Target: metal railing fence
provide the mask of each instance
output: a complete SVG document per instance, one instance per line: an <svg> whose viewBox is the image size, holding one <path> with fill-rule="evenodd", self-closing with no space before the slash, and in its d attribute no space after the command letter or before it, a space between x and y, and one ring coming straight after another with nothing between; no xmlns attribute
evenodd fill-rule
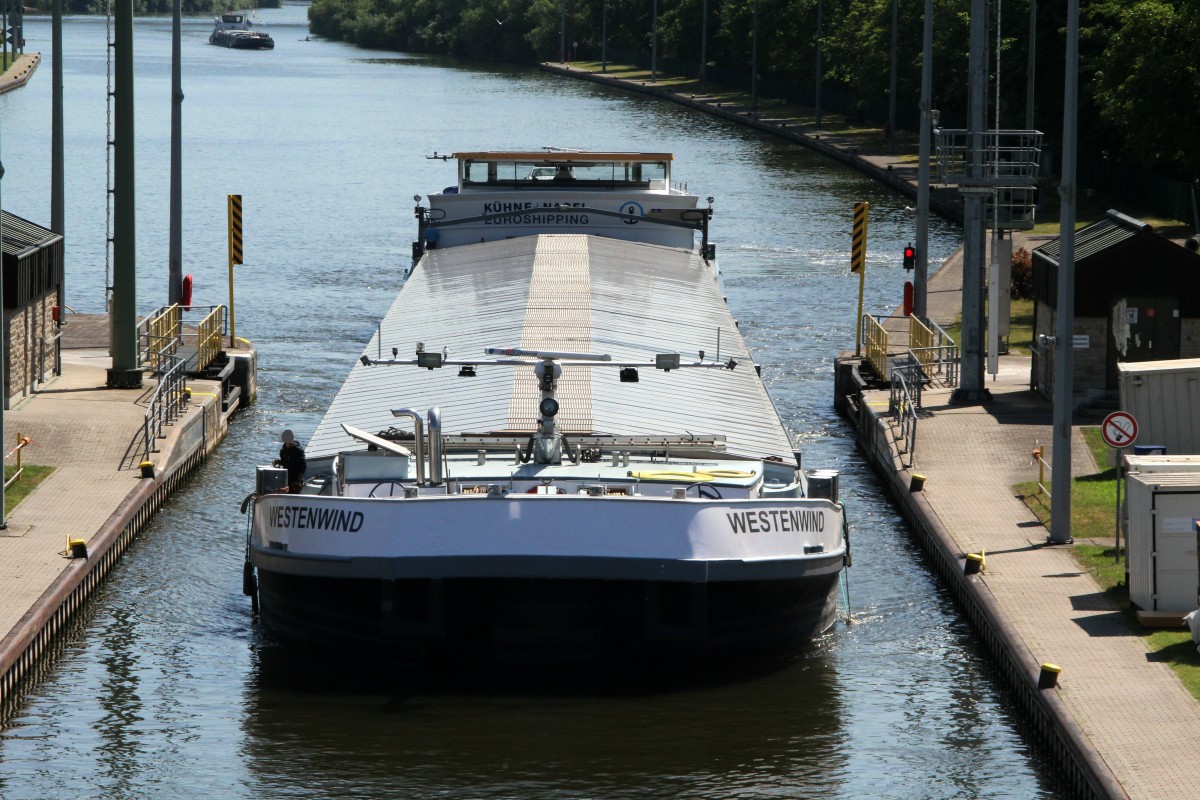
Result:
<svg viewBox="0 0 1200 800"><path fill-rule="evenodd" d="M914 463L917 429L917 409L921 406L919 396L921 380L919 374L915 375L916 381L910 381L919 370L919 364L914 360L911 364L911 369L894 369L890 383L889 412L897 427L897 443L898 451L901 456L907 455L909 461L905 466L911 468Z"/></svg>
<svg viewBox="0 0 1200 800"><path fill-rule="evenodd" d="M181 342L182 321L180 306L177 304L159 309L138 324L139 362L156 375L173 366L173 358L178 352Z"/></svg>
<svg viewBox="0 0 1200 800"><path fill-rule="evenodd" d="M197 353L196 371L204 370L213 361L220 352L225 330L225 308L222 304L211 308L210 312L197 324L197 341L196 347Z"/></svg>
<svg viewBox="0 0 1200 800"><path fill-rule="evenodd" d="M8 459L14 455L16 456L15 471L11 477L6 477L4 481L4 489L6 490L14 483L21 478L23 471L22 450L31 444L31 439L18 432L16 435L16 446L11 450L4 454L3 462L6 468Z"/></svg>
<svg viewBox="0 0 1200 800"><path fill-rule="evenodd" d="M867 362L882 380L888 380L887 358L888 354L888 333L877 319L870 314L864 314L862 322L863 326L863 338L865 345L865 358Z"/></svg>
<svg viewBox="0 0 1200 800"><path fill-rule="evenodd" d="M156 440L165 437L163 430L186 412L189 397L186 391L187 363L183 358L173 357L174 363L160 375L158 384L147 407L144 417L144 458L148 459L150 454L157 451Z"/></svg>

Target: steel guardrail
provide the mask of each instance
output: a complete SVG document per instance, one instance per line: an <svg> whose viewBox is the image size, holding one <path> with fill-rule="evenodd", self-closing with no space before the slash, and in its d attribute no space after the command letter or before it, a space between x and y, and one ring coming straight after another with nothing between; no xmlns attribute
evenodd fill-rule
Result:
<svg viewBox="0 0 1200 800"><path fill-rule="evenodd" d="M863 314L863 340L865 344L865 359L881 380L888 380L888 368L887 364L888 350L888 332L876 318L870 314Z"/></svg>
<svg viewBox="0 0 1200 800"><path fill-rule="evenodd" d="M197 343L196 370L201 372L213 361L220 352L225 330L225 308L222 304L214 307L198 324Z"/></svg>
<svg viewBox="0 0 1200 800"><path fill-rule="evenodd" d="M165 438L164 429L185 413L188 400L186 391L187 361L173 356L173 365L160 375L158 384L147 407L144 417L143 433L144 437L144 459L148 459L150 454L157 451L155 445L158 438Z"/></svg>
<svg viewBox="0 0 1200 800"><path fill-rule="evenodd" d="M907 455L908 463L904 466L911 468L914 462L917 432L917 410L919 406L919 395L915 399L910 388L910 384L906 377L912 378L914 371L919 372L918 362L913 361L910 369L894 369L890 383L889 412L897 426L897 448L900 455ZM915 383L919 393L920 379L919 374Z"/></svg>
<svg viewBox="0 0 1200 800"><path fill-rule="evenodd" d="M171 359L177 354L180 346L182 325L180 308L177 303L167 307L161 307L138 323L139 363L155 374L160 374L173 365Z"/></svg>

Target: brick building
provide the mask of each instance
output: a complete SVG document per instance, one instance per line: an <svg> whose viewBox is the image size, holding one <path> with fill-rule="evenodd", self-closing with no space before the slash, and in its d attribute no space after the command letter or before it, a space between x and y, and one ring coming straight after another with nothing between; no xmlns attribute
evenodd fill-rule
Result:
<svg viewBox="0 0 1200 800"><path fill-rule="evenodd" d="M6 409L32 392L36 385L61 372L60 345L57 335L56 312L63 304L63 236L9 213L0 211L0 260L3 282L3 318L5 329L3 400Z"/></svg>
<svg viewBox="0 0 1200 800"><path fill-rule="evenodd" d="M1150 225L1110 209L1105 218L1076 232L1073 344L1073 393L1077 396L1117 396L1117 362L1154 361L1200 357L1200 255L1156 233ZM1033 250L1034 316L1034 340L1031 387L1046 396L1052 397L1054 346L1038 346L1039 335L1055 337L1060 243L1057 239Z"/></svg>

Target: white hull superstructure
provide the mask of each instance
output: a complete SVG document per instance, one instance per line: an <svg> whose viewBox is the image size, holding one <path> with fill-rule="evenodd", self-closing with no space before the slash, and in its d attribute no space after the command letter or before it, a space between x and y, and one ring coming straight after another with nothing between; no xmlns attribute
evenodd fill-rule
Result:
<svg viewBox="0 0 1200 800"><path fill-rule="evenodd" d="M308 471L301 493L271 492L277 473L261 467L248 540L247 590L255 594L265 623L293 638L392 654L516 663L605 663L617 659L784 655L834 623L840 574L849 557L834 475L809 483L722 297L706 227L712 211L670 185L670 156L657 153L458 153L459 182L417 209L420 226L411 275L307 445Z"/></svg>

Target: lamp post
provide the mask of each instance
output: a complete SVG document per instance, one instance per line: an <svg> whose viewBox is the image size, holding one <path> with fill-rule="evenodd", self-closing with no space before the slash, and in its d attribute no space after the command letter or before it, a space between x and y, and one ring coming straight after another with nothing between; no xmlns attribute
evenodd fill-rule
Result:
<svg viewBox="0 0 1200 800"><path fill-rule="evenodd" d="M652 82L656 82L657 68L657 11L658 5L657 0L653 0L652 5L652 41L651 64L652 75L651 78Z"/></svg>
<svg viewBox="0 0 1200 800"><path fill-rule="evenodd" d="M1058 267L1053 396L1053 435L1050 544L1067 544L1073 541L1070 531L1071 519L1071 452L1073 385L1074 262L1076 199L1076 167L1079 7L1079 0L1068 0L1063 125L1063 159L1059 192L1061 205L1059 263Z"/></svg>
<svg viewBox="0 0 1200 800"><path fill-rule="evenodd" d="M168 292L169 304L183 303L182 240L182 172L181 119L183 95L181 85L181 0L173 0L172 50L172 87L170 165L169 244L169 275Z"/></svg>
<svg viewBox="0 0 1200 800"><path fill-rule="evenodd" d="M707 76L706 72L707 62L707 52L706 54L707 40L708 4L708 0L703 0L702 5L702 22L699 77L700 87L702 92L706 91L706 84Z"/></svg>
<svg viewBox="0 0 1200 800"><path fill-rule="evenodd" d="M758 60L758 0L754 0L753 6L752 25L751 92L751 105L752 111L757 112L758 108L757 82L758 74L757 64Z"/></svg>
<svg viewBox="0 0 1200 800"><path fill-rule="evenodd" d="M896 100L897 84L898 11L898 0L893 0L892 5L891 36L890 61L891 62L889 92L888 129L888 147L889 155L895 155Z"/></svg>
<svg viewBox="0 0 1200 800"><path fill-rule="evenodd" d="M823 59L822 45L823 25L823 0L818 0L817 10L816 41L815 92L815 117L814 124L816 128L820 128L822 123L821 91L822 87Z"/></svg>
<svg viewBox="0 0 1200 800"><path fill-rule="evenodd" d="M602 16L602 73L607 73L607 22L608 0L604 0Z"/></svg>
<svg viewBox="0 0 1200 800"><path fill-rule="evenodd" d="M933 0L925 0L923 31L923 51L921 83L918 179L916 244L917 242L917 261L914 273L914 295L913 314L927 323L928 243L928 224L930 200L931 143L933 122L931 105L933 17Z"/></svg>

